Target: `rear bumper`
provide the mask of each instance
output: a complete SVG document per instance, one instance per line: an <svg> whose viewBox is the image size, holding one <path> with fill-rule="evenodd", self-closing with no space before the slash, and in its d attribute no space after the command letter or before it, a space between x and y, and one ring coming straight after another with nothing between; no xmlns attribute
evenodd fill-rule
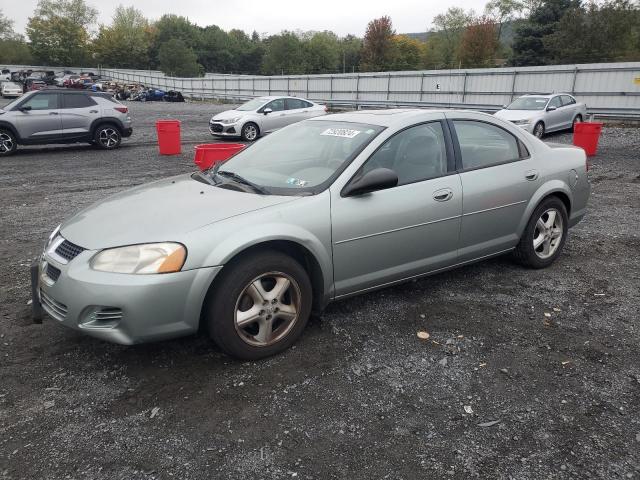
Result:
<svg viewBox="0 0 640 480"><path fill-rule="evenodd" d="M154 275L132 275L101 272L90 269L89 261L96 251L84 251L65 266L46 256L32 268L32 290L34 322L42 311L62 325L91 336L114 343L128 345L172 338L195 333L198 329L204 299L211 283L222 267L210 267L168 274ZM48 263L60 272L54 281L47 273Z"/></svg>

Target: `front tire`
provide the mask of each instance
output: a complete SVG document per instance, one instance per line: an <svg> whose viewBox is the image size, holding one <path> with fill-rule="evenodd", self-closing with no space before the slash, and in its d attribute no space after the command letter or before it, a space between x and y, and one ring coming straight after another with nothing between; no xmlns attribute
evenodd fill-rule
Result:
<svg viewBox="0 0 640 480"><path fill-rule="evenodd" d="M538 122L534 127L533 131L533 135L540 139L544 136L545 131L545 127L543 122Z"/></svg>
<svg viewBox="0 0 640 480"><path fill-rule="evenodd" d="M221 349L231 356L244 360L256 360L277 354L289 348L303 332L311 312L312 302L312 287L306 271L297 261L286 255L276 251L265 251L247 255L231 263L224 268L211 293L205 307L205 320L210 336Z"/></svg>
<svg viewBox="0 0 640 480"><path fill-rule="evenodd" d="M254 122L249 122L243 126L241 132L241 138L246 141L251 142L255 141L259 136L259 132L260 134L259 128Z"/></svg>
<svg viewBox="0 0 640 480"><path fill-rule="evenodd" d="M122 138L121 134L118 128L110 124L102 125L97 128L94 133L94 141L95 145L102 149L111 150L118 148L121 144Z"/></svg>
<svg viewBox="0 0 640 480"><path fill-rule="evenodd" d="M0 129L0 156L8 156L12 154L16 151L17 145L17 141L15 137L11 131L4 129Z"/></svg>
<svg viewBox="0 0 640 480"><path fill-rule="evenodd" d="M568 229L568 214L564 204L558 197L552 196L542 201L534 211L515 250L514 254L517 260L524 265L538 269L547 267L553 263L561 253L567 237Z"/></svg>

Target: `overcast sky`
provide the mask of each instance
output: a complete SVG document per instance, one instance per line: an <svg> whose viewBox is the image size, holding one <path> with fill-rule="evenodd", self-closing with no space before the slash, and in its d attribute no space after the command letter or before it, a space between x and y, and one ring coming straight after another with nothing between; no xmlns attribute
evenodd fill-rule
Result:
<svg viewBox="0 0 640 480"><path fill-rule="evenodd" d="M351 33L362 36L369 20L389 14L398 33L420 32L429 27L434 16L452 6L481 11L487 0L443 0L439 1L419 0L296 0L229 0L139 0L103 1L88 0L99 12L99 23L109 23L115 7L119 4L136 7L152 20L169 13L185 16L200 26L215 24L226 30L238 28L250 33L255 30L262 34L273 34L285 30L331 30L342 36ZM17 32L23 33L29 16L33 13L38 0L2 0L0 8L6 16L15 21L14 27Z"/></svg>

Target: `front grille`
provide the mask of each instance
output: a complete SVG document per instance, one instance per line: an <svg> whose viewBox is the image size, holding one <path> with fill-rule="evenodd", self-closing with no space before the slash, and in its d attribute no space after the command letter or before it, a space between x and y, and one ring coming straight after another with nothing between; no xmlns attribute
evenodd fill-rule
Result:
<svg viewBox="0 0 640 480"><path fill-rule="evenodd" d="M223 130L223 126L220 124L218 124L212 123L210 126L212 132L217 133L221 133Z"/></svg>
<svg viewBox="0 0 640 480"><path fill-rule="evenodd" d="M85 250L84 248L76 245L72 243L65 239L55 250L56 254L68 261L70 261Z"/></svg>
<svg viewBox="0 0 640 480"><path fill-rule="evenodd" d="M47 264L46 270L46 274L49 278L55 282L56 281L57 281L61 274L61 270L50 264Z"/></svg>
<svg viewBox="0 0 640 480"><path fill-rule="evenodd" d="M67 314L67 306L55 300L49 296L41 289L40 292L41 304L45 311L54 318L61 321L64 320Z"/></svg>

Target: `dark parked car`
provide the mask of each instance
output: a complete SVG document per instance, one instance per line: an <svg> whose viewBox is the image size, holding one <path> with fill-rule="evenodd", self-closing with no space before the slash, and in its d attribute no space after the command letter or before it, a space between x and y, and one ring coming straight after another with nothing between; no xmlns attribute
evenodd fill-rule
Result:
<svg viewBox="0 0 640 480"><path fill-rule="evenodd" d="M163 100L169 102L183 102L185 101L183 96L181 92L170 90L172 91L169 91L164 95Z"/></svg>

